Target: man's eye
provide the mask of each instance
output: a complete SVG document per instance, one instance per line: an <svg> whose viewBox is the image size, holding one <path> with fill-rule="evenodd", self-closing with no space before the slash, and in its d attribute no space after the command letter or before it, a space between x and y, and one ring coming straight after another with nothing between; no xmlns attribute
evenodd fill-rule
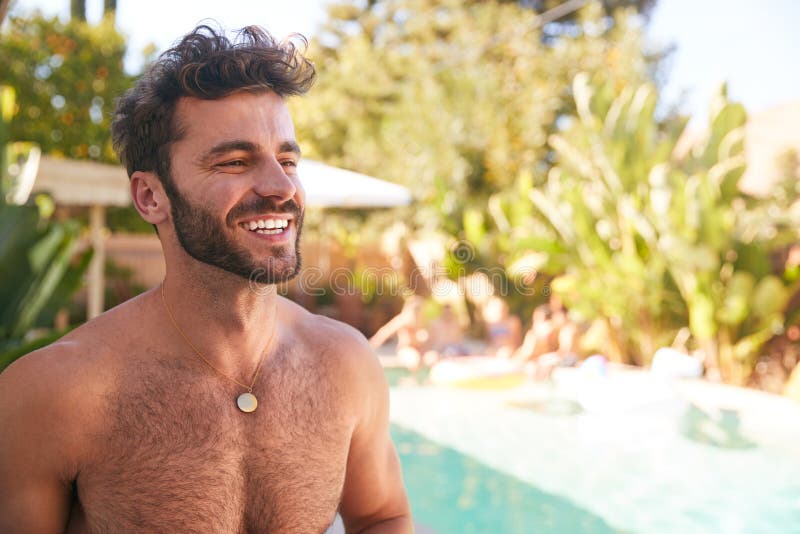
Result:
<svg viewBox="0 0 800 534"><path fill-rule="evenodd" d="M295 161L291 160L286 160L280 163L284 166L292 167L296 167L297 165L297 163Z"/></svg>
<svg viewBox="0 0 800 534"><path fill-rule="evenodd" d="M241 167L245 166L245 162L241 160L234 160L226 162L220 164L220 166L227 167Z"/></svg>

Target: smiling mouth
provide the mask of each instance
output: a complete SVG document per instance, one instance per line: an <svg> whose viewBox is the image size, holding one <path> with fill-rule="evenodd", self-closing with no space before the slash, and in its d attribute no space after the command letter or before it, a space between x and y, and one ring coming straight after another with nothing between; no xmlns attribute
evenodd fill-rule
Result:
<svg viewBox="0 0 800 534"><path fill-rule="evenodd" d="M264 219L260 219L248 221L249 222L240 223L240 227L246 230L263 235L274 235L282 233L289 227L289 219L269 218Z"/></svg>

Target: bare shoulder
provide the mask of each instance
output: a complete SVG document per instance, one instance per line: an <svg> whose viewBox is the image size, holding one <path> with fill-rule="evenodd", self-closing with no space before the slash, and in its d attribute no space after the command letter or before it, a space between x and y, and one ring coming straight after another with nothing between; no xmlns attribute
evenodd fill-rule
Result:
<svg viewBox="0 0 800 534"><path fill-rule="evenodd" d="M103 406L115 382L117 365L124 350L125 342L114 326L120 318L110 313L79 327L52 344L21 357L0 374L0 427L12 428L20 434L39 437L58 450L77 460L91 436L93 429L102 427Z"/></svg>
<svg viewBox="0 0 800 534"><path fill-rule="evenodd" d="M84 394L88 393L87 386L100 379L102 374L111 364L111 357L119 352L124 345L124 337L119 328L114 326L120 323L119 314L111 311L73 330L54 343L21 357L0 374L0 388L24 388L28 395L36 395L44 390L58 392L63 395L79 388Z"/></svg>
<svg viewBox="0 0 800 534"><path fill-rule="evenodd" d="M0 531L13 531L54 532L63 530L68 518L70 497L73 485L82 469L92 461L96 442L95 437L106 424L102 407L107 396L108 349L103 348L95 329L101 321L80 327L55 343L22 357L0 373L0 505Z"/></svg>
<svg viewBox="0 0 800 534"><path fill-rule="evenodd" d="M68 341L55 343L19 359L0 374L0 425L4 430L0 443L4 458L0 463L11 463L24 464L35 458L41 470L53 478L67 482L75 478L86 452L87 439L84 431L91 426L91 385L80 382L79 377L85 376L74 346Z"/></svg>
<svg viewBox="0 0 800 534"><path fill-rule="evenodd" d="M353 385L362 383L368 387L381 389L385 384L382 367L374 351L363 334L351 326L331 318L311 313L298 305L286 300L283 305L287 306L291 320L294 335L306 346L308 351L320 359L320 365L333 366L339 378L348 381Z"/></svg>
<svg viewBox="0 0 800 534"><path fill-rule="evenodd" d="M101 354L105 349L94 343L89 343L81 332L77 331L54 343L20 358L12 364L0 374L0 406L4 408L17 406L30 413L33 409L44 412L43 415L57 415L59 420L66 421L70 419L65 416L72 412L79 413L82 408L99 394L98 387L102 382L103 367Z"/></svg>
<svg viewBox="0 0 800 534"><path fill-rule="evenodd" d="M293 330L293 334L299 337L301 341L321 349L328 349L335 353L340 353L344 355L351 355L356 358L365 358L370 360L374 358L374 354L365 337L358 330L347 324L328 317L312 313L293 302L282 298L282 314L290 318L289 322Z"/></svg>

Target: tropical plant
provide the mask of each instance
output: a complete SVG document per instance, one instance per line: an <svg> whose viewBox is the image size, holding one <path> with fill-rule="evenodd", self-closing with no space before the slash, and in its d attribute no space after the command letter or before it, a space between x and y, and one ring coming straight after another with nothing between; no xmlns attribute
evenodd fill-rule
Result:
<svg viewBox="0 0 800 534"><path fill-rule="evenodd" d="M656 348L670 343L680 328L688 324L694 345L705 353L707 367L719 367L724 380L742 385L751 372L762 345L784 327L784 309L793 290L779 273L773 273L768 254L793 238L790 212L774 209L779 197L755 198L739 191L738 182L745 169L744 142L745 109L728 101L724 85L714 99L707 133L694 141L682 121L658 121L655 117L657 91L649 83L617 90L602 84L593 85L586 74L576 76L572 87L577 113L565 130L550 136L549 143L558 158L544 185L527 191L527 202L517 196L498 194L494 201L504 207L498 211L513 233L530 235L534 218L546 223L512 250L519 263L512 270L522 263L557 276L552 285L570 307L587 318L604 320L613 342L608 350L620 360L646 364Z"/></svg>
<svg viewBox="0 0 800 534"><path fill-rule="evenodd" d="M56 312L65 305L82 282L82 275L91 259L91 249L75 257L75 248L80 228L75 222L55 222L50 220L54 207L50 199L42 195L37 196L33 205L18 205L7 202L7 191L14 188L8 161L4 160L0 168L0 285L0 371L10 364L14 359L59 337L64 332L48 332L37 336L36 328L52 324ZM7 153L9 114L3 114L3 126L0 130L0 151ZM6 87L0 87L4 108L13 108L13 92ZM22 203L27 199L16 199Z"/></svg>
<svg viewBox="0 0 800 534"><path fill-rule="evenodd" d="M63 335L64 332L35 331L35 327L46 327L51 325L56 312L68 303L72 295L82 284L82 277L91 257L91 250L84 251L74 262L76 241L80 230L77 224L68 222L58 223L52 222L43 217L38 206L23 206L1 205L0 212L0 300L4 304L0 317L0 370L22 355Z"/></svg>

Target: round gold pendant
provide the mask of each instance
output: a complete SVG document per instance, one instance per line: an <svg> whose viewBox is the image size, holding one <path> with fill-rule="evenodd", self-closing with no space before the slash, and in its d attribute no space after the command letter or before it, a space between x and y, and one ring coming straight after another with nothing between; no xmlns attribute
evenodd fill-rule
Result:
<svg viewBox="0 0 800 534"><path fill-rule="evenodd" d="M246 392L238 396L236 402L238 407L242 412L249 413L255 411L257 407L258 403L257 399L252 393Z"/></svg>

